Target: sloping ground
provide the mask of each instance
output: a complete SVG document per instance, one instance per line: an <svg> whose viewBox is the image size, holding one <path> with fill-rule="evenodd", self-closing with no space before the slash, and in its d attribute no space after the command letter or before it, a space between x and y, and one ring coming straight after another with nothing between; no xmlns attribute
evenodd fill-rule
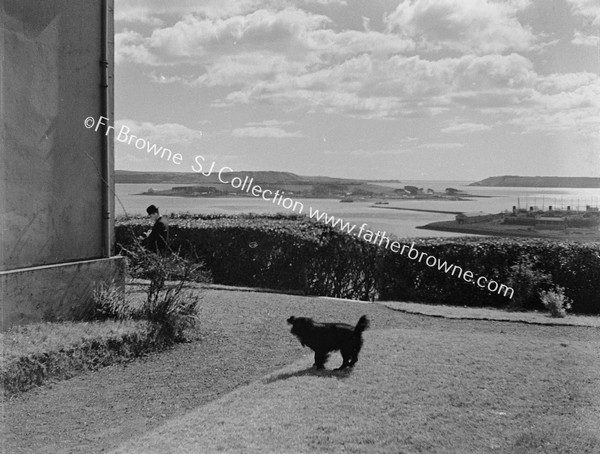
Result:
<svg viewBox="0 0 600 454"><path fill-rule="evenodd" d="M429 316L468 320L487 320L519 322L528 324L547 325L578 326L587 326L600 328L600 316L570 315L564 318L553 318L546 312L521 312L483 308L463 307L439 305L429 305L416 303L402 302L394 302L393 301L380 303L395 310L407 313L429 315Z"/></svg>
<svg viewBox="0 0 600 454"><path fill-rule="evenodd" d="M531 339L524 349L522 337L497 332L479 333L394 329L367 333L364 354L353 372L315 372L310 367L312 360L308 357L265 378L237 390L120 447L115 453L211 453L216 452L261 453L365 452L372 453L407 452L506 452L600 453L600 398L596 391L600 389L598 345L573 340L567 344L545 339Z"/></svg>
<svg viewBox="0 0 600 454"><path fill-rule="evenodd" d="M586 445L598 449L597 440L589 436L589 427L598 427L598 407L589 390L598 390L600 331L596 328L528 325L506 322L455 320L402 313L378 305L327 299L242 291L207 290L202 303L200 340L123 365L117 365L25 393L3 403L2 450L8 453L103 453L168 426L170 420L179 421L203 412L214 415L222 407L223 430L232 427L227 411L239 412L242 405L260 414L270 411L280 412L279 405L310 419L298 435L303 448L329 446L327 436L338 442L339 411L345 411L372 431L373 444L381 437L386 443L408 443L409 452L431 452L432 446L448 447L437 433L444 426L449 443L464 443L468 433L480 447L483 435L477 434L491 419L486 410L504 412L511 417L492 421L506 427L507 439L499 437L499 446L521 446L513 452L534 452L548 440L560 449L562 436L574 447L555 452L585 452ZM372 319L372 328L366 332L366 346L354 372L343 380L304 372L312 360L291 333L285 321L290 315L311 316L319 320L355 323L363 313ZM364 432L347 430L346 446L360 450L371 445ZM289 445L270 438L270 432L263 433L265 453L274 446L285 450ZM240 423L240 431L252 438L251 420ZM280 414L279 435L293 436L283 424L286 419ZM386 399L391 405L379 409L384 415L377 418L372 411ZM402 429L397 437L384 436L389 426ZM371 417L384 426L381 432L367 421ZM333 355L328 367L339 366L340 357ZM448 420L459 417L464 429ZM381 442L377 448L398 451ZM222 435L210 433L214 444ZM320 405L320 398L335 411ZM257 427L271 422L258 420ZM420 411L422 416L416 419L412 414ZM484 417L483 427L475 421ZM520 427L510 422L516 417ZM457 439L450 431L460 431ZM211 452L202 448L195 452Z"/></svg>

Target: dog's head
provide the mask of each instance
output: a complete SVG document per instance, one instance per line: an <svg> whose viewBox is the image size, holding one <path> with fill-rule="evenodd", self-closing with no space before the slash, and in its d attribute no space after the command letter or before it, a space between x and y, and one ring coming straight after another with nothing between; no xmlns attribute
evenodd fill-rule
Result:
<svg viewBox="0 0 600 454"><path fill-rule="evenodd" d="M292 316L287 319L287 323L292 325L291 333L298 337L302 342L302 338L313 328L314 324L313 320L311 318L301 317L296 317Z"/></svg>

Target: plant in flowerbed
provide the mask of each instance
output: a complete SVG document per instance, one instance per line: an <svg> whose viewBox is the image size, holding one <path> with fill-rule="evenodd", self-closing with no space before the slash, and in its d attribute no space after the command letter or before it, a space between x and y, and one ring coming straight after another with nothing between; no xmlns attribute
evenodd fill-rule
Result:
<svg viewBox="0 0 600 454"><path fill-rule="evenodd" d="M569 298L564 295L564 288L557 286L554 289L546 291L541 291L539 294L542 302L552 317L562 318L566 316L567 311L571 309L571 302Z"/></svg>
<svg viewBox="0 0 600 454"><path fill-rule="evenodd" d="M179 254L172 251L165 253L154 253L137 245L130 249L122 249L128 260L128 265L130 276L147 280L145 297L137 307L126 300L115 303L110 299L105 299L97 305L97 312L106 317L140 319L145 320L149 325L149 330L156 338L165 343L181 342L188 340L188 335L199 324L198 313L198 306L201 299L201 289L192 283L199 282L204 283L210 281L210 275L206 270L202 262L194 262L182 258Z"/></svg>
<svg viewBox="0 0 600 454"><path fill-rule="evenodd" d="M190 287L190 282L207 280L207 276L201 265L184 260L177 253L158 254L147 251L137 244L127 252L130 270L135 276L146 279L145 297L136 299L124 294L123 289L111 283L101 283L94 291L94 305L88 321L80 322L46 323L18 326L1 335L0 341L4 347L0 361L0 372L4 395L21 392L40 385L49 380L60 380L72 377L86 370L93 370L114 363L127 360L188 340L193 334L198 321L199 289Z"/></svg>

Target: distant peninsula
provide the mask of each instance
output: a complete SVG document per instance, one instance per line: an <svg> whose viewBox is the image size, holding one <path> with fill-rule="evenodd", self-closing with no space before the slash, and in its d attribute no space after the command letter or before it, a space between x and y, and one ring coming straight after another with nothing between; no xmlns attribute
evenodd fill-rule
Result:
<svg viewBox="0 0 600 454"><path fill-rule="evenodd" d="M525 187L548 188L600 188L600 178L590 177L567 177L545 176L519 176L506 175L500 176L490 177L480 181L472 183L468 186L504 187Z"/></svg>
<svg viewBox="0 0 600 454"><path fill-rule="evenodd" d="M209 175L205 175L201 173L183 172L152 172L119 170L115 170L115 179L116 183L145 184L222 184L219 180L218 171L214 171ZM269 184L328 184L332 183L343 184L384 183L400 183L400 180L365 180L319 176L302 176L290 172L280 171L239 171L224 173L228 178L249 176L258 182Z"/></svg>
<svg viewBox="0 0 600 454"><path fill-rule="evenodd" d="M153 195L183 197L227 197L250 196L249 188L257 188L256 193L263 191L275 192L280 191L288 196L310 198L337 198L344 202L379 199L379 204L385 204L381 199L458 200L467 200L466 197L476 197L457 189L447 188L443 191L434 191L433 189L408 185L403 186L399 180L366 180L317 176L302 176L290 172L272 171L243 171L222 173L219 179L218 171L205 175L201 173L143 172L116 170L115 175L116 184L148 184L149 188L140 195ZM151 186L160 184L172 185L170 189L156 189Z"/></svg>

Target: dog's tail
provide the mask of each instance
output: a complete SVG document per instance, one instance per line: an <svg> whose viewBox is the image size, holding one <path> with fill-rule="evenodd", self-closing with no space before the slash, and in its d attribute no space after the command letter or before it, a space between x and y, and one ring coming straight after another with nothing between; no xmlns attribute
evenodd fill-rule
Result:
<svg viewBox="0 0 600 454"><path fill-rule="evenodd" d="M360 334L364 331L369 327L369 321L366 315L363 315L359 320L354 330L355 335L356 334Z"/></svg>

